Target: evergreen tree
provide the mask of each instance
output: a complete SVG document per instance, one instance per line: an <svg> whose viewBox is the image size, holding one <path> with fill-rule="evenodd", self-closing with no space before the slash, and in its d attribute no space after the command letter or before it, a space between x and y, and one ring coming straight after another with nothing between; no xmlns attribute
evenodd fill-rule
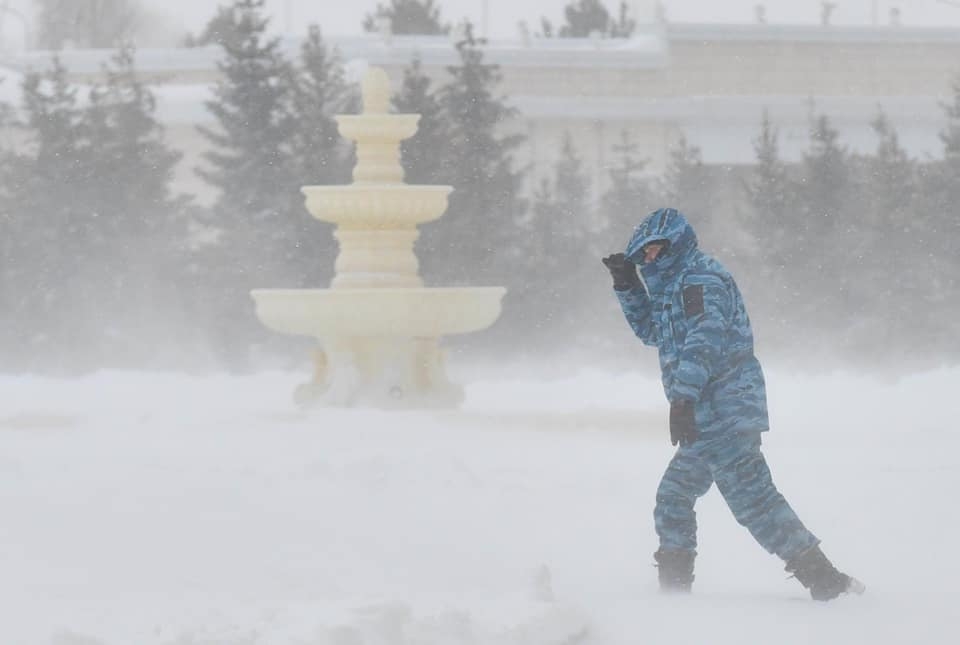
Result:
<svg viewBox="0 0 960 645"><path fill-rule="evenodd" d="M947 125L940 135L944 148L944 159L939 171L940 180L935 192L940 196L939 201L944 207L936 209L938 218L934 231L940 240L941 258L954 257L960 245L960 220L957 216L957 204L960 204L960 75L952 83L953 93L952 102L943 106L947 119ZM952 271L946 272L950 279L944 286L946 293L957 294L960 272L954 261Z"/></svg>
<svg viewBox="0 0 960 645"><path fill-rule="evenodd" d="M81 106L75 89L66 81L66 71L56 57L47 71L28 74L23 81L23 123L28 145L5 165L1 211L7 231L16 224L16 232L3 244L4 302L12 335L0 341L7 367L77 371L112 365L142 365L170 347L158 342L171 336L171 319L182 313L178 292L186 225L181 212L186 200L170 195L169 183L179 156L164 145L160 126L154 118L154 97L136 78L132 48L123 47L105 69L106 82L93 86L86 106ZM179 335L186 325L172 329Z"/></svg>
<svg viewBox="0 0 960 645"><path fill-rule="evenodd" d="M182 155L170 149L163 140L164 130L156 118L156 101L152 92L137 78L134 49L129 44L119 48L104 70L106 82L91 88L89 106L84 112L89 135L97 144L91 173L96 179L96 207L101 225L110 227L104 231L107 245L112 244L119 238L128 242L134 239L156 237L166 224L154 215L176 212L183 205L183 199L171 195L170 184L174 169Z"/></svg>
<svg viewBox="0 0 960 645"><path fill-rule="evenodd" d="M600 0L574 0L565 6L564 13L567 23L560 27L558 34L562 38L582 38L587 37L594 32L609 34L612 21L608 10Z"/></svg>
<svg viewBox="0 0 960 645"><path fill-rule="evenodd" d="M681 135L675 145L671 147L661 183L660 191L664 205L675 207L685 214L702 240L709 240L712 247L719 241L720 225L715 221L718 210L715 200L715 185L706 166L704 165L699 147L690 144L684 135Z"/></svg>
<svg viewBox="0 0 960 645"><path fill-rule="evenodd" d="M274 286L300 287L310 283L309 269L296 261L301 257L303 207L291 211L291 196L301 188L292 166L290 147L296 125L291 117L294 72L279 50L279 40L265 36L269 20L263 16L264 0L233 0L230 30L222 39L223 58L217 64L222 77L213 90L215 98L205 104L216 120L217 128L199 128L214 149L204 155L208 166L197 172L221 193L213 207L211 224L219 231L218 255L209 261L216 271L210 302L215 311L216 340L221 341L225 357L242 362L250 340L265 337L256 321L248 293L250 288Z"/></svg>
<svg viewBox="0 0 960 645"><path fill-rule="evenodd" d="M89 201L90 142L75 89L67 83L66 70L55 57L49 70L25 74L22 85L24 121L22 125L27 137L26 148L10 160L6 168L4 212L9 226L17 228L5 248L5 266L16 278L9 283L6 316L10 323L3 347L5 365L17 368L29 368L47 365L56 369L70 369L63 362L70 351L89 342L91 331L85 327L85 318L76 315L87 307L74 278L89 259L85 252L94 222L93 215L85 206ZM24 221L24 214L29 214L29 222Z"/></svg>
<svg viewBox="0 0 960 645"><path fill-rule="evenodd" d="M435 5L435 0L391 0L389 5L378 4L375 13L364 16L363 29L368 32L373 32L378 30L377 19L382 18L390 18L392 33L401 35L410 34L432 35L447 34L450 30L450 25L442 23L439 7Z"/></svg>
<svg viewBox="0 0 960 645"><path fill-rule="evenodd" d="M746 212L742 217L747 249L745 253L755 270L740 272L740 288L759 295L751 309L758 319L762 319L766 337L782 342L787 341L795 331L792 327L793 322L783 313L796 301L796 288L791 282L791 273L798 250L791 231L798 225L794 186L787 164L780 158L778 129L771 122L768 111L764 110L759 134L753 141L756 162L743 182L743 195L746 199ZM759 272L755 267L763 267Z"/></svg>
<svg viewBox="0 0 960 645"><path fill-rule="evenodd" d="M154 357L150 353L169 350L156 342L169 337L169 330L160 328L183 310L177 288L187 286L181 270L185 263L184 243L187 236L186 199L171 194L170 183L181 154L170 149L164 141L164 132L155 115L157 103L151 91L137 78L133 47L122 46L104 69L106 81L93 87L84 117L90 141L95 142L89 161L89 209L94 215L86 250L89 259L79 272L90 293L97 295L95 307L88 313L105 335L102 344L105 361L139 364Z"/></svg>
<svg viewBox="0 0 960 645"><path fill-rule="evenodd" d="M945 159L948 163L960 166L960 74L952 82L953 95L951 102L942 104L947 120L946 128L940 134L940 138L944 146Z"/></svg>
<svg viewBox="0 0 960 645"><path fill-rule="evenodd" d="M952 318L956 304L960 299L960 268L955 260L957 250L960 246L960 219L957 215L960 202L960 74L952 84L953 95L950 103L943 106L947 119L947 126L940 136L944 146L944 159L939 174L941 178L936 193L940 196L939 203L944 205L931 213L930 232L935 233L938 243L934 248L941 265L944 278L935 294L937 309L940 313L941 329L950 330L936 335L938 340L944 341L943 347L949 349L953 356L960 355L957 337L950 325L942 322Z"/></svg>
<svg viewBox="0 0 960 645"><path fill-rule="evenodd" d="M297 130L291 141L291 169L296 185L349 184L353 158L352 149L339 134L334 115L356 111L357 98L345 82L343 66L337 53L325 46L319 26L309 26L307 37L301 47L300 62L292 87L292 116ZM296 228L297 248L300 252L296 263L305 269L306 283L314 286L325 285L332 278L334 261L338 250L333 234L333 225L313 219L305 209L303 197L299 190L293 190L288 196L290 200L289 212L297 215L292 223Z"/></svg>
<svg viewBox="0 0 960 645"><path fill-rule="evenodd" d="M289 213L290 193L300 189L292 175L290 145L295 129L290 109L293 93L291 82L295 73L279 51L279 40L266 38L267 19L262 14L264 0L235 0L232 6L232 32L223 39L223 57L217 64L223 77L214 88L215 99L205 103L217 121L217 128L200 127L200 132L214 147L205 156L209 168L199 169L200 176L220 191L214 210L215 223L219 226L224 243L236 263L237 283L249 286L263 280L289 279L289 261L293 246L293 214Z"/></svg>
<svg viewBox="0 0 960 645"><path fill-rule="evenodd" d="M8 127L13 121L13 108L6 102L0 99L0 127ZM8 80L4 77L0 76L0 85L2 85Z"/></svg>
<svg viewBox="0 0 960 645"><path fill-rule="evenodd" d="M845 205L844 198L850 185L851 174L849 153L839 142L839 134L826 115L812 117L809 148L803 155L803 175L800 186L802 204L807 215L806 227L800 231L803 242L818 240L825 241L842 228L841 220Z"/></svg>
<svg viewBox="0 0 960 645"><path fill-rule="evenodd" d="M22 268L16 265L19 258L15 255L18 245L15 241L19 234L15 213L12 209L13 187L13 168L16 158L13 151L0 146L0 310L7 312L13 311L20 286L23 282L20 272ZM14 324L7 315L0 325L0 360L7 355L7 346L14 340L13 329ZM11 127L15 124L13 108L6 101L0 100L0 129ZM0 77L0 85L7 81L4 77ZM6 139L0 139L0 143L6 143Z"/></svg>
<svg viewBox="0 0 960 645"><path fill-rule="evenodd" d="M201 47L211 45L224 45L226 40L230 38L236 38L240 35L235 26L235 11L233 6L221 6L217 8L215 15L206 24L203 31L197 36L188 33L184 40L184 46L189 47Z"/></svg>
<svg viewBox="0 0 960 645"><path fill-rule="evenodd" d="M756 160L752 175L745 186L750 212L746 227L748 232L756 241L758 257L770 268L778 267L780 273L795 260L793 254L796 250L790 239L789 231L796 225L793 215L793 186L786 164L780 159L778 130L771 122L768 111L764 109L760 133L753 143Z"/></svg>
<svg viewBox="0 0 960 645"><path fill-rule="evenodd" d="M839 142L839 135L826 115L811 117L810 141L808 150L804 153L799 182L797 186L798 218L789 233L793 236L793 265L788 268L789 281L794 287L799 306L797 310L803 323L830 333L840 332L851 317L841 315L843 300L850 295L853 276L858 275L861 256L853 251L858 228L847 216L853 190L852 164L849 153ZM836 316L823 316L823 311L836 311Z"/></svg>
<svg viewBox="0 0 960 645"><path fill-rule="evenodd" d="M849 236L851 256L858 258L857 272L848 282L852 288L845 300L846 307L865 311L868 315L858 317L861 322L853 327L845 346L861 354L860 358L873 358L876 346L886 346L891 353L911 344L912 331L917 330L914 311L924 311L927 277L903 271L903 265L890 260L896 257L918 257L929 248L930 239L926 239L927 213L918 208L918 176L916 162L910 158L901 145L896 131L883 111L879 110L871 126L877 137L877 147L874 154L862 160L859 180L862 188L857 197L857 207L851 209L847 216L855 226L857 233Z"/></svg>
<svg viewBox="0 0 960 645"><path fill-rule="evenodd" d="M910 158L900 143L898 134L884 112L880 110L870 125L878 139L876 152L867 161L870 208L864 209L870 219L863 224L879 233L877 243L891 247L874 249L884 256L898 248L904 240L897 240L895 233L902 233L908 236L919 231L912 231L910 227L918 221L911 214L917 194L917 175L916 162Z"/></svg>
<svg viewBox="0 0 960 645"><path fill-rule="evenodd" d="M293 118L297 126L297 133L292 142L293 155L299 181L315 184L341 184L349 182L352 163L345 140L340 136L334 115L346 113L356 110L358 102L354 93L345 82L344 71L339 55L326 46L318 26L313 25L308 28L308 35L301 47L298 75L293 84Z"/></svg>
<svg viewBox="0 0 960 645"><path fill-rule="evenodd" d="M631 137L627 129L620 132L620 141L612 147L616 160L609 172L609 187L602 197L599 221L600 229L611 229L618 241L636 226L646 214L658 207L649 181L643 174L648 162L639 157L639 146Z"/></svg>
<svg viewBox="0 0 960 645"><path fill-rule="evenodd" d="M576 262L590 252L585 243L594 232L592 209L589 204L590 182L583 168L583 163L573 144L570 133L566 132L562 138L559 158L555 165L552 183L543 179L534 199L532 228L537 247L535 254L539 265L546 274L556 275L569 268L571 261Z"/></svg>
<svg viewBox="0 0 960 645"><path fill-rule="evenodd" d="M523 140L522 135L502 134L516 112L494 93L502 78L498 66L483 62L483 42L474 38L468 24L464 40L456 44L461 64L447 68L453 78L440 90L439 101L450 123L450 154L445 183L453 185L447 216L421 227L420 252L424 275L455 284L508 284L518 279L523 260L517 250L517 240L521 232L519 221L527 207L520 196L523 174L514 169L513 152Z"/></svg>
<svg viewBox="0 0 960 645"><path fill-rule="evenodd" d="M935 219L931 220L929 232L937 238L938 242L936 246L938 256L945 259L955 257L957 250L960 246L960 220L957 216L957 204L960 204L960 74L952 84L953 95L951 102L942 105L947 119L946 127L940 134L944 152L943 161L932 165L931 181L925 182L931 187L930 194L936 199L932 205ZM960 269L954 261L943 272L945 279L941 293L956 295L960 282Z"/></svg>
<svg viewBox="0 0 960 645"><path fill-rule="evenodd" d="M13 107L0 98L0 130L4 130L16 127L16 119ZM12 161L14 156L14 151L7 148L5 144L9 143L5 136L0 139L0 178L6 177L9 170L9 165ZM0 207L6 204L9 198L11 187L7 181L0 181ZM0 86L7 82L6 78L0 76ZM4 217L1 210L0 212L0 218Z"/></svg>
<svg viewBox="0 0 960 645"><path fill-rule="evenodd" d="M128 40L133 36L141 15L141 4L136 0L33 0L37 6L37 21L38 39L41 47L53 50L61 49L68 43L80 48L110 48Z"/></svg>
<svg viewBox="0 0 960 645"><path fill-rule="evenodd" d="M650 179L644 174L649 161L640 157L639 146L627 130L621 130L619 142L612 147L614 155L613 164L609 171L609 184L600 201L597 222L601 234L597 236L597 243L588 245L591 257L586 260L586 266L593 270L588 277L589 292L586 296L584 311L599 318L591 323L594 329L602 329L613 324L620 324L615 303L607 289L599 288L598 281L607 278L603 274L597 275L595 271L604 267L597 267L597 259L618 251L622 252L633 230L648 213L660 206ZM599 340L617 337L601 333L590 339L583 339L596 347ZM619 331L619 327L612 327L613 330Z"/></svg>
<svg viewBox="0 0 960 645"><path fill-rule="evenodd" d="M947 123L939 135L943 145L943 158L923 164L920 175L921 195L915 210L911 213L909 235L921 245L920 256L925 259L924 274L927 296L923 310L928 312L932 327L921 336L926 342L926 348L935 351L941 356L960 356L960 344L950 324L954 317L956 304L960 299L960 268L956 263L957 250L960 246L960 221L957 204L960 204L960 74L951 85L953 93L950 102L942 104Z"/></svg>
<svg viewBox="0 0 960 645"><path fill-rule="evenodd" d="M402 86L393 99L393 108L399 114L420 114L416 136L401 142L401 151L406 183L414 184L441 184L447 178L446 171L450 157L449 142L449 126L437 93L431 90L431 80L423 73L420 58L414 58L409 67L405 68Z"/></svg>
<svg viewBox="0 0 960 645"><path fill-rule="evenodd" d="M543 178L534 195L530 230L519 242L537 268L536 278L518 286L509 296L530 331L536 331L530 338L541 342L554 343L561 339L568 341L581 331L584 312L590 309L584 305L595 290L590 279L595 272L593 247L590 242L595 232L592 226L592 209L589 201L590 183L568 131L562 138L559 158L554 167L553 178Z"/></svg>
<svg viewBox="0 0 960 645"><path fill-rule="evenodd" d="M609 28L609 35L613 38L627 38L631 37L636 27L636 20L629 17L628 5L625 0L620 1L618 19L615 21L611 20Z"/></svg>
<svg viewBox="0 0 960 645"><path fill-rule="evenodd" d="M546 38L552 38L554 35L554 28L552 22L544 16L541 16L540 21L541 27L541 31L537 34L541 37Z"/></svg>

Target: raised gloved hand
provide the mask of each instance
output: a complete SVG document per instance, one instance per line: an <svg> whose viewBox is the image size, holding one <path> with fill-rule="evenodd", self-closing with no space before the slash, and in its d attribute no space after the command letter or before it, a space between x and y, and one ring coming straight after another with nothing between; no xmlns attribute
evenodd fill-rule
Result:
<svg viewBox="0 0 960 645"><path fill-rule="evenodd" d="M700 437L696 427L694 407L695 409L695 402L688 400L679 400L671 403L670 414L670 430L671 442L674 446L678 444L683 448L692 444Z"/></svg>
<svg viewBox="0 0 960 645"><path fill-rule="evenodd" d="M602 259L602 261L609 271L614 281L614 289L620 291L628 290L641 284L637 273L635 264L622 253L615 253Z"/></svg>

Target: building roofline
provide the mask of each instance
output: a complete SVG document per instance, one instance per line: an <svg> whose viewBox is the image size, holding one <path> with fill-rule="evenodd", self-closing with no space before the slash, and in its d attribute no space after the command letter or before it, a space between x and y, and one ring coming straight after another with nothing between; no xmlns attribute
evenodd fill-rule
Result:
<svg viewBox="0 0 960 645"><path fill-rule="evenodd" d="M522 119L568 119L617 122L635 119L689 124L707 121L719 124L754 124L759 128L764 111L768 112L773 122L808 123L811 115L825 114L838 123L860 123L867 126L880 109L897 125L921 123L926 124L939 124L945 121L940 96L854 96L820 95L806 97L795 95L761 94L714 96L695 95L679 97L634 97L630 98L584 97L559 102L552 97L522 95L510 96L511 104L519 108Z"/></svg>
<svg viewBox="0 0 960 645"><path fill-rule="evenodd" d="M884 25L880 26L858 25L779 24L669 23L666 28L667 40L684 42L693 41L715 42L732 41L754 41L849 43L897 44L904 43L941 43L960 44L960 27L924 27Z"/></svg>
<svg viewBox="0 0 960 645"><path fill-rule="evenodd" d="M604 67L647 68L661 68L667 64L667 45L659 31L647 31L629 39L546 39L540 38L518 39L491 39L484 48L486 62L514 67L577 68ZM459 62L453 38L446 36L393 36L386 38L379 36L330 37L328 43L336 47L344 59L363 59L372 64L395 64L408 61L417 56L427 65L453 65Z"/></svg>
<svg viewBox="0 0 960 645"><path fill-rule="evenodd" d="M671 23L641 25L634 37L627 39L593 38L536 38L492 39L485 48L486 61L503 66L576 69L593 68L658 69L667 67L671 43L759 42L872 43L886 45L903 44L960 44L960 28L946 27L842 26L767 24L726 24ZM377 65L406 64L417 55L428 66L454 65L459 61L452 36L382 36L375 33L353 36L333 36L326 39L327 44L337 49L344 61L361 60ZM139 71L153 74L214 71L221 54L219 46L192 48L141 49L137 51L136 64ZM98 74L115 50L79 49L59 51L30 50L0 55L0 65L21 71L48 68L53 54L57 55L72 74ZM297 56L302 38L281 39L281 47L290 57Z"/></svg>
<svg viewBox="0 0 960 645"><path fill-rule="evenodd" d="M660 68L667 64L667 48L659 33L644 33L630 39L564 39L492 40L485 48L485 62L513 67L593 68L597 67ZM436 66L455 65L460 61L453 40L447 36L394 36L387 38L377 35L326 37L326 44L336 49L344 61L359 59L375 65L405 65L418 56L425 65ZM136 54L137 71L152 73L213 71L222 53L217 45L193 48L139 49ZM77 49L56 52L40 50L13 53L0 58L0 65L23 71L48 68L53 55L57 55L71 74L97 74L114 54L114 50L100 49ZM281 40L281 49L291 58L297 56L302 38L286 38Z"/></svg>

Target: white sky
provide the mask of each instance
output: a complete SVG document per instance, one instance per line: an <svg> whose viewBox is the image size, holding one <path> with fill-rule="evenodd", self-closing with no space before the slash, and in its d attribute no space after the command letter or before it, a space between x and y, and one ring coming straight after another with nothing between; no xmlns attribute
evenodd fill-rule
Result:
<svg viewBox="0 0 960 645"><path fill-rule="evenodd" d="M820 0L663 0L669 21L681 22L752 22L756 4L765 4L768 22L818 23L820 14ZM555 23L560 22L567 0L439 0L446 21L454 22L467 16L478 25L482 24L483 7L486 3L490 36L514 36L517 21L526 20L532 25L539 24L539 17L544 14ZM291 23L296 33L304 23L317 21L328 34L360 33L363 16L377 7L377 0L268 0L267 5L276 18L277 29ZM834 0L837 6L833 16L836 24L870 24L874 4L881 22L886 22L890 7L900 7L903 22L907 25L960 25L960 0L950 0L958 6L952 7L939 0ZM193 30L204 22L218 4L218 0L143 0L147 4L175 14L184 25ZM649 0L628 0L631 5L642 6L652 4ZM614 11L619 4L619 0L605 0L607 7Z"/></svg>
<svg viewBox="0 0 960 645"><path fill-rule="evenodd" d="M675 22L713 22L752 23L756 4L764 4L768 23L819 23L821 0L663 0L669 20ZM443 17L447 22L456 22L466 17L482 28L485 5L490 37L513 37L517 32L517 23L523 19L535 30L542 15L556 24L562 22L562 11L568 0L439 0ZM267 7L273 18L273 28L302 35L307 23L318 22L326 35L360 34L362 18L377 7L377 0L267 0ZM886 23L891 7L899 7L904 25L960 26L960 0L833 0L837 6L832 18L835 24L871 24L874 6L881 25ZM160 43L176 42L188 31L198 33L220 4L226 4L228 0L139 0L149 11L147 22ZM18 16L9 12L0 16L0 50L22 48L24 24ZM29 17L33 0L0 0L0 4ZM630 6L649 12L654 0L628 0ZM613 12L619 5L619 0L603 0ZM141 46L152 46L157 42L141 42Z"/></svg>

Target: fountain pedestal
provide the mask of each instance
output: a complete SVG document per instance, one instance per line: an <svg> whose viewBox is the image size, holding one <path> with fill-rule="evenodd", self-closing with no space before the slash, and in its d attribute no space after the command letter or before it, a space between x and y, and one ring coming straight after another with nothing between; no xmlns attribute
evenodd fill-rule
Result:
<svg viewBox="0 0 960 645"><path fill-rule="evenodd" d="M448 379L440 339L446 335L467 333L487 328L499 317L504 287L457 288L426 288L419 275L419 264L413 249L419 224L440 217L446 209L450 186L413 186L405 184L399 158L399 142L415 134L419 115L388 115L389 84L384 70L370 67L362 81L364 113L337 117L340 133L357 143L357 161L350 186L304 186L307 208L314 217L338 225L334 234L340 245L331 289L264 289L252 291L258 317L267 327L283 333L313 336L321 345L315 354L313 379L296 390L294 399L302 405L397 407L454 407L462 401L463 389Z"/></svg>
<svg viewBox="0 0 960 645"><path fill-rule="evenodd" d="M315 357L314 380L298 387L294 394L294 400L300 405L310 405L317 402L337 406L352 406L361 405L385 408L396 407L450 407L459 404L463 397L463 389L449 380L446 374L443 354L436 339L430 338L399 339L386 337L381 339L369 338L336 338L326 343L326 348L318 351Z"/></svg>

